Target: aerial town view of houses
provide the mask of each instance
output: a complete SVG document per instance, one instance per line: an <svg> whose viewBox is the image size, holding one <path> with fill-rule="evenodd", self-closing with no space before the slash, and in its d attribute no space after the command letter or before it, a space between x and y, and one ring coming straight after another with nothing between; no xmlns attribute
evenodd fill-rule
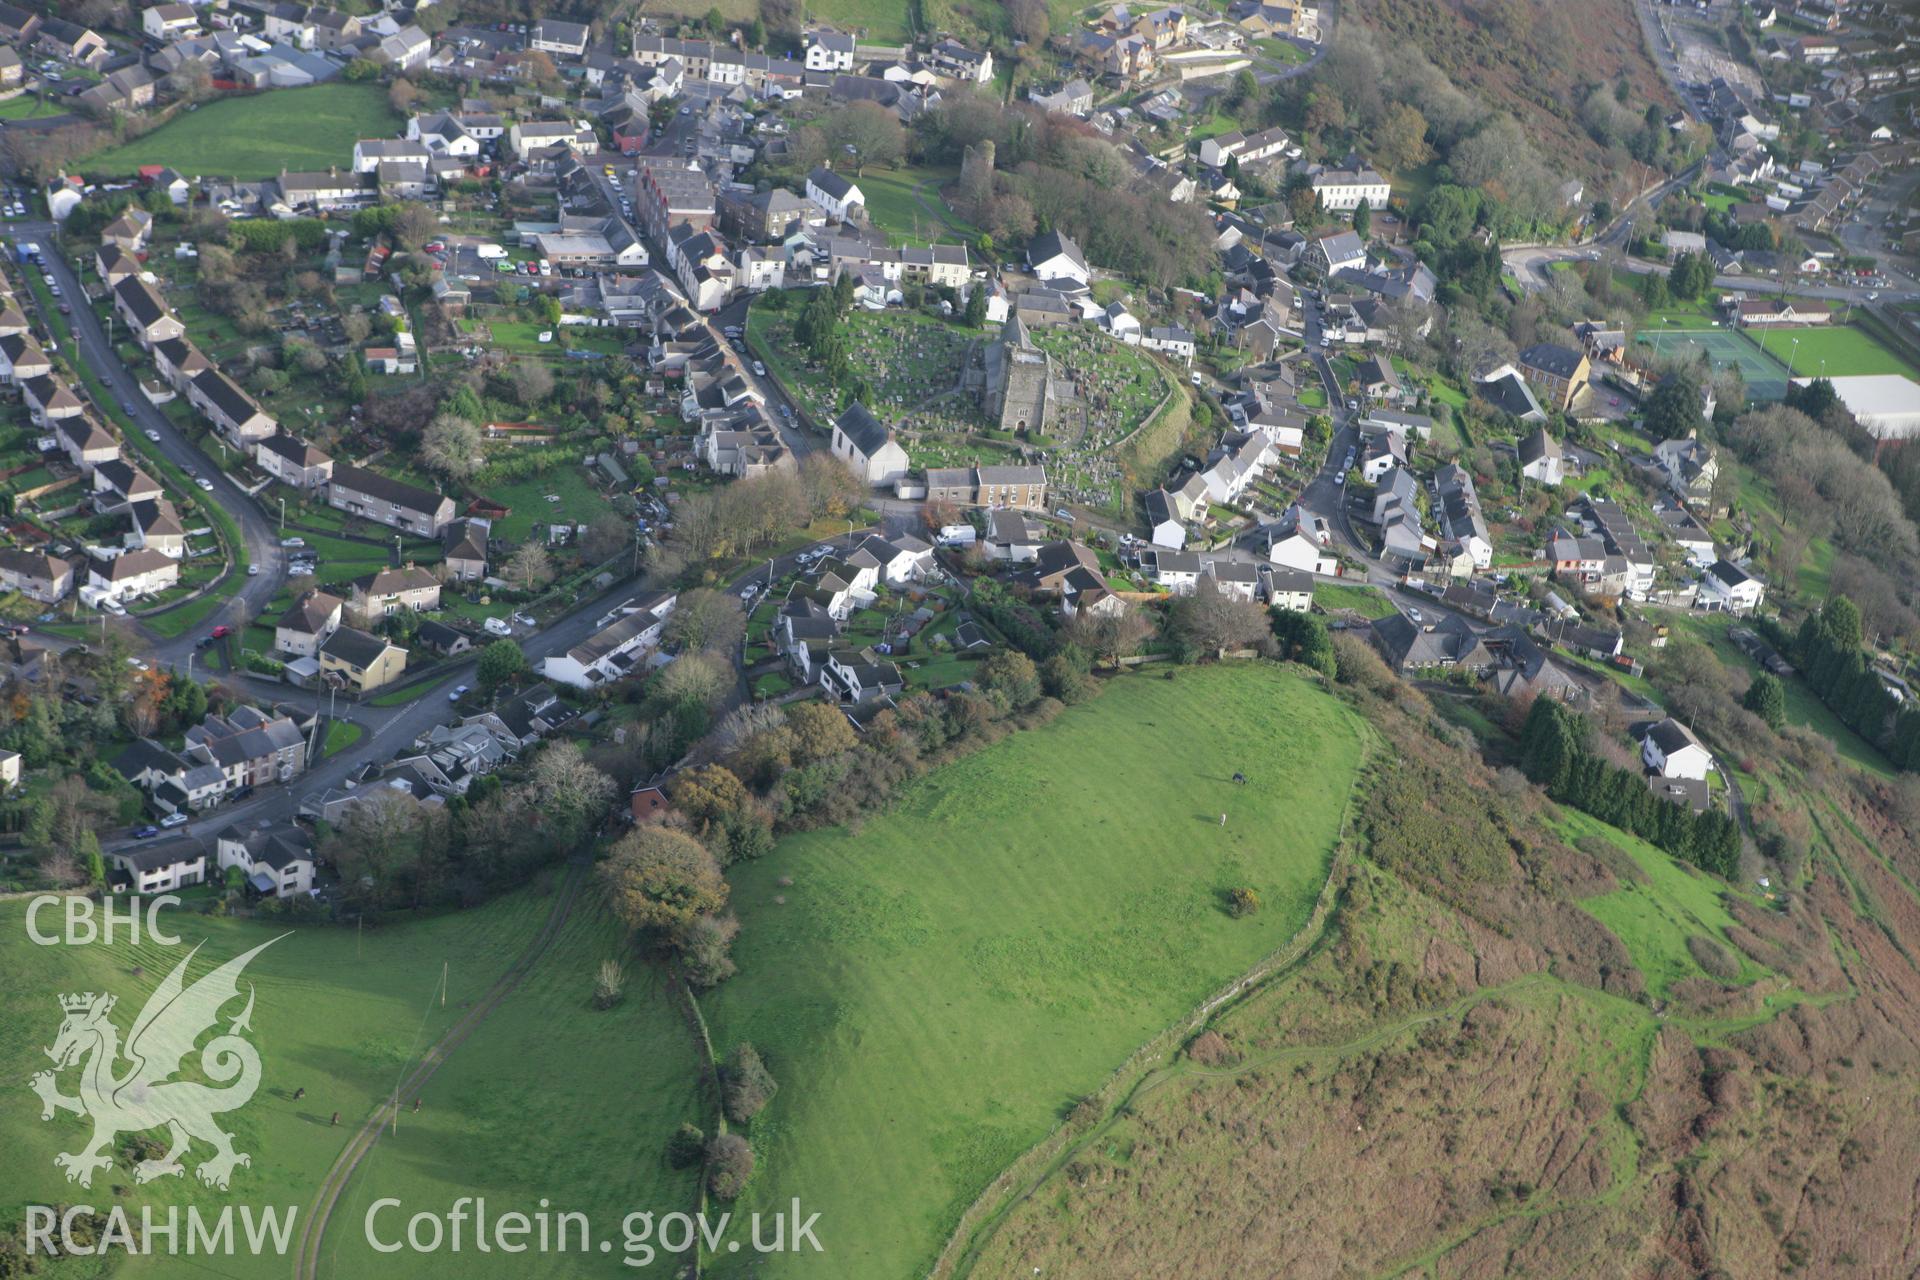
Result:
<svg viewBox="0 0 1920 1280"><path fill-rule="evenodd" d="M199 1275L200 1262L114 1242L116 1214L284 1201L292 1238L220 1259L221 1274L426 1275L445 1262L420 1225L500 1242L554 1205L598 1239L460 1254L460 1274L789 1276L1912 1275L1920 988L1920 7L1895 0L1428 0L715 4L40 0L0 4L0 998L8 1169L0 1175L0 1276ZM183 937L36 947L46 921L117 916ZM160 1065L246 1086L169 1112ZM686 1240L644 1234L672 1213L705 1215Z"/></svg>

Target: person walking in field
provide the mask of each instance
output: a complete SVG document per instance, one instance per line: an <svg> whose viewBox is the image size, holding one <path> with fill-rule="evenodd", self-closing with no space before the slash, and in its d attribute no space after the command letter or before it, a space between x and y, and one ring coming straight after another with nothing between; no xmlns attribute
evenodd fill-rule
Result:
<svg viewBox="0 0 1920 1280"><path fill-rule="evenodd" d="M1227 822L1227 815L1223 812L1220 816L1220 820L1219 825L1224 828Z"/></svg>

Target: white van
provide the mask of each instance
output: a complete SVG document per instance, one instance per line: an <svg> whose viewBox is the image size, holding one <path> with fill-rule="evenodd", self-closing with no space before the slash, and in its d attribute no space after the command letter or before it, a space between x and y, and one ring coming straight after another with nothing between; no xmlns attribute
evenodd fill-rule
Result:
<svg viewBox="0 0 1920 1280"><path fill-rule="evenodd" d="M495 617L489 617L484 620L483 626L486 631L497 636L510 636L512 632L511 624L503 619Z"/></svg>

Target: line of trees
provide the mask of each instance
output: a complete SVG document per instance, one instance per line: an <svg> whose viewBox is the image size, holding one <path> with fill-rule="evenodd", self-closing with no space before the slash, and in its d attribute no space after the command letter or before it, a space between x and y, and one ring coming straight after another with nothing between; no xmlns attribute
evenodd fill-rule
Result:
<svg viewBox="0 0 1920 1280"><path fill-rule="evenodd" d="M1554 699L1535 699L1521 734L1520 753L1527 776L1545 788L1550 797L1645 839L1672 855L1728 880L1737 873L1741 842L1738 823L1713 807L1699 814L1654 795L1641 774L1606 761L1592 750L1589 722Z"/></svg>
<svg viewBox="0 0 1920 1280"><path fill-rule="evenodd" d="M1864 738L1882 747L1897 768L1920 771L1920 711L1902 708L1873 669L1864 645L1863 623L1859 609L1846 596L1835 596L1803 622L1791 648L1805 681L1836 716Z"/></svg>

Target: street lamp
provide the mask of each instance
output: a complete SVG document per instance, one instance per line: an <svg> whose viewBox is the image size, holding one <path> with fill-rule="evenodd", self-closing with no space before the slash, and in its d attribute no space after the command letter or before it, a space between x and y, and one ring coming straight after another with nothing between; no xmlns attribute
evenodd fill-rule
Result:
<svg viewBox="0 0 1920 1280"><path fill-rule="evenodd" d="M280 531L284 535L285 527L285 499L283 495L278 498L280 513L279 525Z"/></svg>
<svg viewBox="0 0 1920 1280"><path fill-rule="evenodd" d="M1790 354L1787 369L1788 381L1791 382L1793 374L1793 367L1797 354L1798 337L1791 339Z"/></svg>

